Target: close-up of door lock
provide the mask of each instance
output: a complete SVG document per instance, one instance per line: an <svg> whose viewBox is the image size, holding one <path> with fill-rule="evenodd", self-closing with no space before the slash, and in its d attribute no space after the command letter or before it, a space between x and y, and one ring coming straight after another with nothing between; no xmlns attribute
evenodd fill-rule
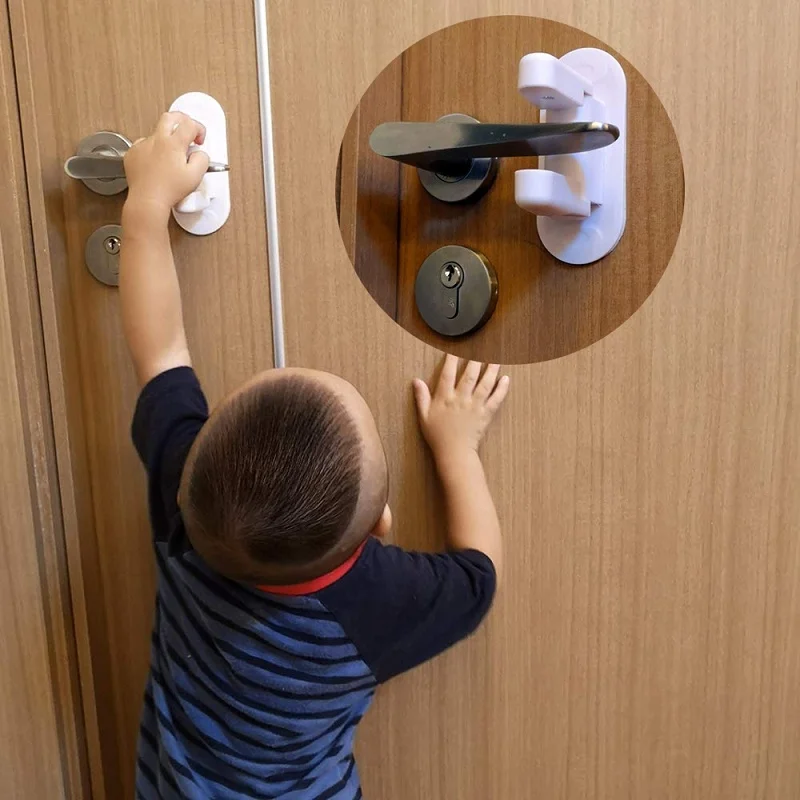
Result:
<svg viewBox="0 0 800 800"><path fill-rule="evenodd" d="M208 235L220 229L230 215L230 191L226 120L224 110L215 99L202 92L189 92L177 98L170 107L170 111L180 111L203 123L206 129L206 136L202 148L210 158L206 174L198 188L175 206L172 213L177 224L187 232L196 235ZM131 140L122 134L111 131L98 131L79 141L75 154L64 162L64 171L70 178L81 181L92 192L105 196L112 196L124 192L128 187L124 166L124 156L131 146ZM86 242L85 259L87 269L99 281L111 286L118 285L119 257L122 241L122 229L117 225L106 225L95 230Z"/></svg>
<svg viewBox="0 0 800 800"><path fill-rule="evenodd" d="M518 63L517 88L522 97L538 109L539 121L526 124L486 123L464 113L450 113L434 121L388 121L374 127L368 140L374 154L415 168L423 189L436 200L448 204L474 204L490 191L498 177L501 159L538 157L538 168L514 171L514 198L517 209L536 215L536 228L543 248L565 265L588 265L613 252L623 234L626 222L627 81L621 65L607 51L583 47L558 58L546 53L528 53ZM421 317L431 329L444 336L460 336L477 330L490 318L496 304L498 279L486 256L454 244L434 251L420 266L415 283L415 301ZM498 213L498 205L493 202L492 213Z"/></svg>

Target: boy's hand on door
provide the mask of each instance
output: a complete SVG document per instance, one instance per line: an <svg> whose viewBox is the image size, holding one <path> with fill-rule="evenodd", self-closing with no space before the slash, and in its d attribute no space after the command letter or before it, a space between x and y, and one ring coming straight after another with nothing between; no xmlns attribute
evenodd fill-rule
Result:
<svg viewBox="0 0 800 800"><path fill-rule="evenodd" d="M193 144L201 145L205 137L205 129L203 125L181 112L168 112L163 114L151 136L136 141L126 154L124 162L129 191L126 205L133 205L158 221L167 222L171 208L198 187L206 172L209 161L207 154L197 150L187 157L189 147Z"/></svg>
<svg viewBox="0 0 800 800"><path fill-rule="evenodd" d="M488 426L507 395L509 384L508 376L499 377L499 365L490 364L483 370L480 362L472 361L468 362L460 378L457 376L458 358L449 354L445 360L439 380L432 394L426 383L418 379L413 384L421 429L437 462L445 459L456 458L477 450Z"/></svg>
<svg viewBox="0 0 800 800"><path fill-rule="evenodd" d="M421 379L413 382L421 429L432 451L443 490L447 519L447 543L450 550L477 550L484 553L493 563L498 583L502 572L503 551L499 521L477 449L485 431L508 393L509 381L507 376L499 377L499 366L490 364L483 370L480 362L470 361L458 378L458 358L448 354L433 393Z"/></svg>

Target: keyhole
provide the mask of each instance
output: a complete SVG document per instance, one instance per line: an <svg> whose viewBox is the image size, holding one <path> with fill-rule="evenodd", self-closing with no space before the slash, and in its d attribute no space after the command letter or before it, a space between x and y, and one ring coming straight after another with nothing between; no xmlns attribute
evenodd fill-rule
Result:
<svg viewBox="0 0 800 800"><path fill-rule="evenodd" d="M443 285L447 288L454 288L462 283L463 273L461 268L456 262L448 262L443 266L440 278Z"/></svg>

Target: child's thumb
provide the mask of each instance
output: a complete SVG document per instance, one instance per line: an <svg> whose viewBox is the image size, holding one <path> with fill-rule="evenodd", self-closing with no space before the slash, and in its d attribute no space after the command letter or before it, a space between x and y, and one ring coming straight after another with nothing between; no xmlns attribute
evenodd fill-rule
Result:
<svg viewBox="0 0 800 800"><path fill-rule="evenodd" d="M431 402L431 397L429 388L425 382L419 379L415 379L412 384L417 407L419 415L424 419L427 415Z"/></svg>

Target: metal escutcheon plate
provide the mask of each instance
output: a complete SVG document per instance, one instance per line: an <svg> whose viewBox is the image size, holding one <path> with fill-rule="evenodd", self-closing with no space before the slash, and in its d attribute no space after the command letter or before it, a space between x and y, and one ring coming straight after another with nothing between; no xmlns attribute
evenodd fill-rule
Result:
<svg viewBox="0 0 800 800"><path fill-rule="evenodd" d="M425 323L439 334L452 337L460 336L476 331L488 321L496 307L498 295L498 284L495 270L483 254L466 247L455 245L448 245L437 250L427 257L418 271L415 284L415 298L417 307Z"/></svg>
<svg viewBox="0 0 800 800"><path fill-rule="evenodd" d="M432 196L441 201L449 203L473 202L481 198L492 186L497 174L499 158L476 158L465 161L463 174L453 177L422 169L417 170L423 188ZM476 119L468 115L455 113L443 116L437 122L459 122L478 123Z"/></svg>
<svg viewBox="0 0 800 800"><path fill-rule="evenodd" d="M85 251L85 261L88 269L95 279L109 286L119 286L119 255L122 239L122 229L120 225L108 224L94 231L87 241Z"/></svg>
<svg viewBox="0 0 800 800"><path fill-rule="evenodd" d="M107 155L124 155L131 146L130 140L118 133L105 131L89 135L79 143L76 155L83 156L97 153ZM82 181L89 189L98 194L109 196L121 193L127 188L127 181L125 177L119 178L90 178Z"/></svg>

